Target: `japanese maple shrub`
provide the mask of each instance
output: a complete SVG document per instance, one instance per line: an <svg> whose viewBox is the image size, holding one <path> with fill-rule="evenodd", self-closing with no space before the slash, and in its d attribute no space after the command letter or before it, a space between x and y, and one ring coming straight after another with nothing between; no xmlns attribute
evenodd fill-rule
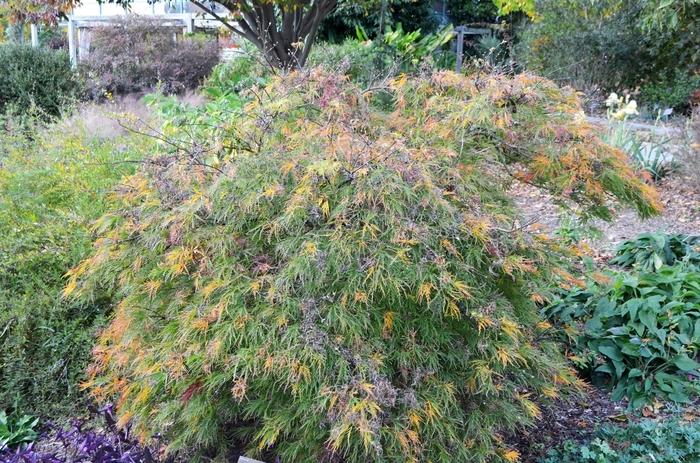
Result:
<svg viewBox="0 0 700 463"><path fill-rule="evenodd" d="M552 342L548 341L536 307L540 287L559 275L556 246L517 225L517 213L505 192L514 175L576 201L593 215L607 217L611 197L635 206L645 216L657 211L655 193L640 181L621 152L601 143L583 117L575 94L531 75L466 77L449 72L395 80L388 90L393 96L391 108L374 106L372 93L360 91L342 76L311 70L274 78L241 112L218 123L209 138L184 149L180 143L163 143L163 152L118 189L127 206L101 218L93 254L71 271L66 293L89 298L95 289L113 288L118 303L110 325L102 332L87 386L99 400L116 398L121 424L129 422L145 437L163 435L172 451L189 452L190 462L200 455L223 455L234 440L244 441L250 453L281 462L454 461L480 462L517 456L499 434L533 422L541 415L534 398L555 396L576 380Z"/></svg>

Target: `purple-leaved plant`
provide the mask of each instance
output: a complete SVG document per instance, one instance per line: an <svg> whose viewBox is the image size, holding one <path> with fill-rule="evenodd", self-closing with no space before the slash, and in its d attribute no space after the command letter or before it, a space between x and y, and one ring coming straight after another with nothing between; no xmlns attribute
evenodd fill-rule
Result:
<svg viewBox="0 0 700 463"><path fill-rule="evenodd" d="M84 424L76 421L70 428L66 429L55 428L49 424L39 440L51 440L51 450L42 450L34 443L6 450L0 454L0 463L157 463L148 447L141 446L130 434L129 428L118 429L113 413L113 407L109 405L99 410L99 414L103 417L106 425L103 431L86 430Z"/></svg>

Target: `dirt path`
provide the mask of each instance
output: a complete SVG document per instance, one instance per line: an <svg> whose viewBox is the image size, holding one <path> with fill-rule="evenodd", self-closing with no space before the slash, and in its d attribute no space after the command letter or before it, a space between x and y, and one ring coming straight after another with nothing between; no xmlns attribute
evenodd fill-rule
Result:
<svg viewBox="0 0 700 463"><path fill-rule="evenodd" d="M676 158L677 166L673 171L656 184L664 210L660 216L645 220L640 219L633 210L619 210L611 223L599 221L594 224L601 232L600 238L592 241L593 248L601 254L608 254L622 241L645 232L656 232L700 234L700 147L689 142L691 137L687 129L676 126L670 127L661 127L638 123L630 125L638 132L640 137L668 136L669 144L667 148ZM511 190L511 194L520 208L524 216L525 223L536 222L542 225L551 234L561 225L562 215L561 210L554 204L547 193L534 187L517 182ZM602 119L596 122L605 123Z"/></svg>
<svg viewBox="0 0 700 463"><path fill-rule="evenodd" d="M700 189L686 177L672 176L661 181L657 186L664 209L660 216L645 220L640 219L636 212L628 209L619 211L612 222L597 221L594 225L601 233L601 237L593 242L594 248L603 253L609 253L622 241L646 232L656 232L700 234ZM561 210L553 203L548 193L531 186L519 183L510 191L523 213L525 223L535 222L542 225L549 233L553 233L561 224Z"/></svg>

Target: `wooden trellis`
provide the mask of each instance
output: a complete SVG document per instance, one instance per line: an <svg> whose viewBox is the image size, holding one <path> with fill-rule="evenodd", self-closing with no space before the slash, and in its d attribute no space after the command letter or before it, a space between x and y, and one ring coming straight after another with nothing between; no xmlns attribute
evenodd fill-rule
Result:
<svg viewBox="0 0 700 463"><path fill-rule="evenodd" d="M486 28L475 28L464 26L457 26L454 30L457 35L456 52L456 72L461 72L463 63L464 47L464 42L465 36L470 36L468 35L477 36L488 35L492 33L492 29Z"/></svg>
<svg viewBox="0 0 700 463"><path fill-rule="evenodd" d="M68 32L68 36L69 54L72 66L76 67L80 59L85 57L89 51L89 29L100 27L124 20L124 16L83 16L79 17L69 16L67 24ZM161 23L162 27L181 28L183 32L190 33L194 32L195 24L195 16L192 14L164 14L166 15L148 16L148 19L157 21Z"/></svg>

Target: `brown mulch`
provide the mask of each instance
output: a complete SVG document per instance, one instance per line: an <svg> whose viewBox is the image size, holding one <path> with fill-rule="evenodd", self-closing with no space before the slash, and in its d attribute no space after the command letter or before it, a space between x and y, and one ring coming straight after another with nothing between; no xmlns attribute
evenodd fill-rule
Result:
<svg viewBox="0 0 700 463"><path fill-rule="evenodd" d="M550 449L560 446L566 441L583 442L590 440L599 427L606 424L624 424L630 419L625 412L627 404L623 402L611 403L609 392L591 387L581 395L559 400L547 406L542 406L543 415L536 427L524 431L519 434L508 438L508 442L513 444L520 454L520 463L535 463L547 454Z"/></svg>

